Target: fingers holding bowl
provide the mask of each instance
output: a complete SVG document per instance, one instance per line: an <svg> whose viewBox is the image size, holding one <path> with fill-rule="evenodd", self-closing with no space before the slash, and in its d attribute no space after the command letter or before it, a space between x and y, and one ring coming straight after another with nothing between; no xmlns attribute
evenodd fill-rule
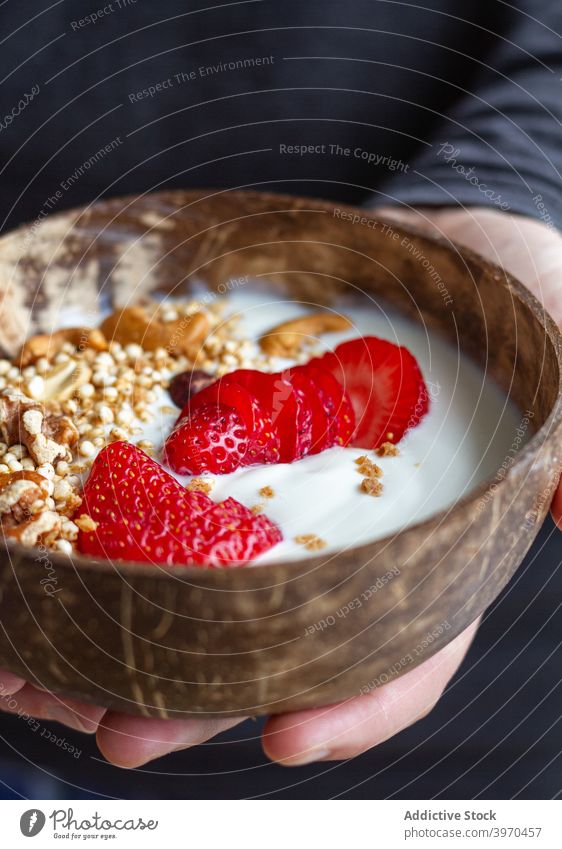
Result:
<svg viewBox="0 0 562 849"><path fill-rule="evenodd" d="M439 652L415 669L367 695L363 695L338 704L318 709L306 710L271 718L266 725L263 737L264 752L273 760L287 766L299 766L317 761L350 759L383 742L428 714L438 701L449 680L459 667L476 632L478 620Z"/></svg>
<svg viewBox="0 0 562 849"><path fill-rule="evenodd" d="M78 731L91 734L95 732L101 719L105 712L105 708L85 703L69 698L62 697L40 689L3 670L0 673L0 711L21 717L31 717L42 720L57 722Z"/></svg>
<svg viewBox="0 0 562 849"><path fill-rule="evenodd" d="M97 746L106 759L115 766L126 768L138 767L164 755L203 743L220 733L238 724L244 720L238 717L230 719L162 719L138 717L116 712L108 712L97 730Z"/></svg>
<svg viewBox="0 0 562 849"><path fill-rule="evenodd" d="M25 680L4 669L0 669L0 699L3 699L4 697L13 695L23 688L25 684Z"/></svg>

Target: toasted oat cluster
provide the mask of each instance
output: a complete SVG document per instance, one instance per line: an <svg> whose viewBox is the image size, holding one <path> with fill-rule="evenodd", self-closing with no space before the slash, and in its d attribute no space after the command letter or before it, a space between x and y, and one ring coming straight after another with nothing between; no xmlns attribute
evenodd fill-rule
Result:
<svg viewBox="0 0 562 849"><path fill-rule="evenodd" d="M383 489L383 485L380 479L383 475L383 470L375 463L366 456L362 455L355 460L358 473L364 476L360 486L361 491L376 497L382 495Z"/></svg>
<svg viewBox="0 0 562 849"><path fill-rule="evenodd" d="M400 452L398 447L394 444L386 440L377 450L377 455L381 457L399 456Z"/></svg>
<svg viewBox="0 0 562 849"><path fill-rule="evenodd" d="M224 319L224 300L205 305L194 300L165 305L149 302L113 312L98 328L67 328L29 338L13 361L0 358L0 522L5 536L28 545L42 545L71 554L79 533L82 483L97 453L110 442L130 441L149 454L153 454L156 446L141 437L144 425L160 413L175 412L175 407L160 402L173 377L196 367L218 377L236 368L270 368L268 360L256 344L243 337L236 319ZM209 481L193 481L190 488L208 492Z"/></svg>
<svg viewBox="0 0 562 849"><path fill-rule="evenodd" d="M295 542L300 545L301 545L307 550L312 552L324 549L327 545L326 541L316 535L316 534L311 533L309 534L303 534L295 537Z"/></svg>

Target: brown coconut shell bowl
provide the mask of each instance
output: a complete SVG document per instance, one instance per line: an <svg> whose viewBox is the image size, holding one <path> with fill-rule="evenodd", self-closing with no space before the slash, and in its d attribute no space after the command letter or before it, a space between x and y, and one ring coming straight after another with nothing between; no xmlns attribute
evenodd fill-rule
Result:
<svg viewBox="0 0 562 849"><path fill-rule="evenodd" d="M47 689L131 713L163 717L190 715L253 715L289 711L333 702L367 691L409 671L448 643L488 607L515 572L543 521L557 480L561 423L560 384L561 345L557 328L532 295L512 277L470 252L402 227L383 228L351 220L355 211L301 198L258 193L175 191L134 198L121 198L53 216L0 238L1 343L13 355L27 333L56 328L58 306L77 304L95 316L101 306L125 304L135 295L188 295L196 281L222 296L229 280L258 278L275 292L326 306L350 286L390 305L447 339L494 377L522 411L532 411L533 435L503 472L445 511L403 531L351 550L255 568L206 569L105 562L3 544L0 577L0 665ZM444 281L453 302L446 306L438 280Z"/></svg>

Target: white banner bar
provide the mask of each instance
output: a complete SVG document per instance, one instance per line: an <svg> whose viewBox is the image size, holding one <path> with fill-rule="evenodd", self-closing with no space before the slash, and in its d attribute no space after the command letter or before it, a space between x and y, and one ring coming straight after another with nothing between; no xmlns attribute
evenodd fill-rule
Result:
<svg viewBox="0 0 562 849"><path fill-rule="evenodd" d="M108 801L84 800L59 802L46 800L34 804L23 801L0 801L0 821L2 825L2 847L30 846L29 839L35 839L37 846L50 844L67 845L78 842L96 845L108 844L123 847L156 846L166 849L177 847L243 847L247 849L297 849L317 846L323 849L341 849L355 845L388 849L395 847L494 847L546 847L550 849L562 845L559 826L560 810L556 802L538 801L447 802L391 801L240 801Z"/></svg>

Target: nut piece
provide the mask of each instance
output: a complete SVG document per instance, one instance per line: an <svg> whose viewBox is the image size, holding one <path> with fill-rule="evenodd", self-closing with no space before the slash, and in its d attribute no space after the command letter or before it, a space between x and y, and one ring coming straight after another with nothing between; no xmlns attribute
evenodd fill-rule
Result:
<svg viewBox="0 0 562 849"><path fill-rule="evenodd" d="M173 321L165 322L159 319L157 306L152 312L141 306L126 307L111 314L102 324L100 328L105 338L123 345L137 344L147 351L154 351L159 348L165 349L169 355L186 355L192 360L198 355L203 341L209 329L209 322L205 314L200 312L183 316Z"/></svg>
<svg viewBox="0 0 562 849"><path fill-rule="evenodd" d="M27 394L36 400L45 402L54 400L59 401L67 400L73 396L79 387L89 382L92 371L83 361L69 359L68 361L58 364L42 377L32 378L26 386Z"/></svg>
<svg viewBox="0 0 562 849"><path fill-rule="evenodd" d="M379 477L383 476L383 470L377 464L370 460L367 456L363 455L356 459L355 462L358 467L357 471L361 474L369 478Z"/></svg>
<svg viewBox="0 0 562 849"><path fill-rule="evenodd" d="M36 514L46 509L46 500L49 496L48 481L38 472L24 470L11 473L0 473L0 521L4 529L17 525L28 520Z"/></svg>
<svg viewBox="0 0 562 849"><path fill-rule="evenodd" d="M202 492L208 494L212 491L213 487L213 481L208 479L200 478L193 478L186 487L186 490L192 492Z"/></svg>
<svg viewBox="0 0 562 849"><path fill-rule="evenodd" d="M361 490L366 493L374 497L378 497L382 495L383 489L383 484L378 480L374 477L367 477L362 480L361 485Z"/></svg>
<svg viewBox="0 0 562 849"><path fill-rule="evenodd" d="M400 452L397 446L390 442L383 442L376 450L376 452L379 457L394 456L399 456Z"/></svg>
<svg viewBox="0 0 562 849"><path fill-rule="evenodd" d="M311 313L311 314L282 323L273 328L260 338L260 345L263 351L269 356L292 357L300 351L304 343L324 333L342 331L352 326L351 320L345 316L329 312Z"/></svg>
<svg viewBox="0 0 562 849"><path fill-rule="evenodd" d="M307 551L317 551L321 550L327 546L326 541L314 534L304 534L294 537L296 543L303 546Z"/></svg>
<svg viewBox="0 0 562 849"><path fill-rule="evenodd" d="M27 340L22 347L16 364L22 368L30 365L42 358L52 360L61 350L65 342L74 345L80 352L89 347L95 351L105 351L109 347L102 332L96 328L82 328L78 327L61 329L51 334L38 334Z"/></svg>
<svg viewBox="0 0 562 849"><path fill-rule="evenodd" d="M25 546L33 546L41 543L48 546L54 543L60 530L62 523L61 517L54 511L45 510L38 515L4 531L6 538L14 540Z"/></svg>
<svg viewBox="0 0 562 849"><path fill-rule="evenodd" d="M42 405L12 390L8 390L0 394L0 431L4 442L9 446L17 444L25 445L32 459L38 465L45 463L53 463L59 459L66 459L69 447L76 443L79 437L78 430L70 419L63 415L47 413Z"/></svg>
<svg viewBox="0 0 562 849"><path fill-rule="evenodd" d="M79 517L74 519L74 522L82 532L86 533L93 532L97 529L98 523L94 520L87 514L81 514Z"/></svg>
<svg viewBox="0 0 562 849"><path fill-rule="evenodd" d="M69 517L73 515L82 503L82 499L78 494L77 490L64 478L54 484L52 496L55 502L56 511L63 516Z"/></svg>

